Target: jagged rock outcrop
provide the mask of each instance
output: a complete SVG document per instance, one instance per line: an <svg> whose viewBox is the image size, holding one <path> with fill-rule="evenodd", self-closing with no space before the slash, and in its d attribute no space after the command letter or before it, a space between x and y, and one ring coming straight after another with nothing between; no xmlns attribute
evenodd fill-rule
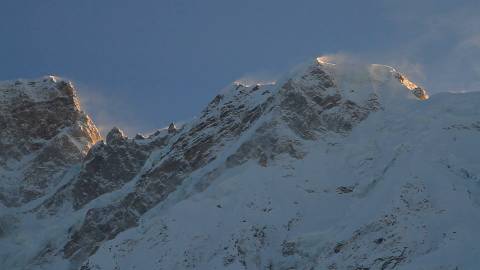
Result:
<svg viewBox="0 0 480 270"><path fill-rule="evenodd" d="M111 130L109 131L106 137L106 143L110 145L120 144L126 141L127 139L127 137L119 128L115 127Z"/></svg>
<svg viewBox="0 0 480 270"><path fill-rule="evenodd" d="M168 133L174 133L178 130L177 129L174 123L171 123L168 128Z"/></svg>
<svg viewBox="0 0 480 270"><path fill-rule="evenodd" d="M55 214L59 209L67 204L71 204L74 210L78 210L86 204L102 195L119 189L127 183L135 178L142 169L147 159L154 149L162 148L168 144L171 137L168 133L162 132L149 138L134 139L130 139L118 128L114 127L106 136L106 143L102 141L98 142L89 152L82 164L80 171L73 179L50 198L45 201L40 207L38 212L45 214Z"/></svg>

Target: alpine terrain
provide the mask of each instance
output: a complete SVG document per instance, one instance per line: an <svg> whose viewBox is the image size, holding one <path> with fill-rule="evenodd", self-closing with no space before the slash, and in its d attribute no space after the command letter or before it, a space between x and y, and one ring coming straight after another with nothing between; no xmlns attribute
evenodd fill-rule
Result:
<svg viewBox="0 0 480 270"><path fill-rule="evenodd" d="M103 139L91 119L82 110L73 84L53 76L32 80L0 82L0 269L113 270L236 269L301 270L346 269L350 270L403 269L448 270L478 269L480 260L480 92L429 94L392 67L381 65L340 65L321 57L285 75L275 83L247 85L238 81L219 93L194 120L182 125L172 124L151 134L129 138L115 127Z"/></svg>

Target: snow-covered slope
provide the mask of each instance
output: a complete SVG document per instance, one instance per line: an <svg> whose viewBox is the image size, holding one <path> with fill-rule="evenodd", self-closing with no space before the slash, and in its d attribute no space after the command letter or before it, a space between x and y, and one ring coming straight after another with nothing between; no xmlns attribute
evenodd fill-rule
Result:
<svg viewBox="0 0 480 270"><path fill-rule="evenodd" d="M117 128L111 131L104 142L97 143L76 169L71 169L54 191L27 205L4 207L1 219L0 264L9 269L319 269L474 269L478 263L480 233L475 232L479 224L480 172L478 142L480 131L480 93L429 95L391 67L379 65L347 67L329 63L320 58L286 75L274 84L262 85L233 84L213 99L198 119L179 127L172 126L150 135L127 138Z"/></svg>

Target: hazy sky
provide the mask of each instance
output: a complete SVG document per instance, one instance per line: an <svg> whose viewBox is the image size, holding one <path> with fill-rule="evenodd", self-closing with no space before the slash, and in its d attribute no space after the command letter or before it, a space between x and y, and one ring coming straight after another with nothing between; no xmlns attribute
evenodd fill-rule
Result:
<svg viewBox="0 0 480 270"><path fill-rule="evenodd" d="M162 127L173 121L187 120L198 114L217 92L234 80L241 78L271 80L291 67L316 55L329 54L346 54L373 63L380 63L395 66L432 92L480 90L480 1L422 0L349 1L257 0L129 0L0 0L0 80L39 77L50 73L73 80L77 86L84 106L103 130L115 125L128 131L129 135Z"/></svg>

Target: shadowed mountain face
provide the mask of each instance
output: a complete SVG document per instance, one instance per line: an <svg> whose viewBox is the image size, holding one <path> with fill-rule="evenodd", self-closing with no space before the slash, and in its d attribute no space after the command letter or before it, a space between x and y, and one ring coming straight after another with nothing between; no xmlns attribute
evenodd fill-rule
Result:
<svg viewBox="0 0 480 270"><path fill-rule="evenodd" d="M30 82L6 83L1 85L2 132L0 173L4 176L1 183L0 263L10 269L375 269L394 269L416 265L437 269L466 265L474 259L469 248L472 241L462 242L462 233L468 233L480 218L473 210L478 207L476 184L479 168L472 160L478 160L479 154L469 146L478 135L480 97L475 94L428 96L427 92L390 67L378 65L349 68L318 60L285 76L275 84L261 85L234 84L217 95L196 120L179 127L172 125L147 136L127 137L116 127L102 141L90 119L83 113L70 83L52 77ZM442 259L441 254L450 252L461 242L466 252L456 260ZM457 204L450 204L450 198L463 197ZM463 213L473 214L465 224Z"/></svg>

